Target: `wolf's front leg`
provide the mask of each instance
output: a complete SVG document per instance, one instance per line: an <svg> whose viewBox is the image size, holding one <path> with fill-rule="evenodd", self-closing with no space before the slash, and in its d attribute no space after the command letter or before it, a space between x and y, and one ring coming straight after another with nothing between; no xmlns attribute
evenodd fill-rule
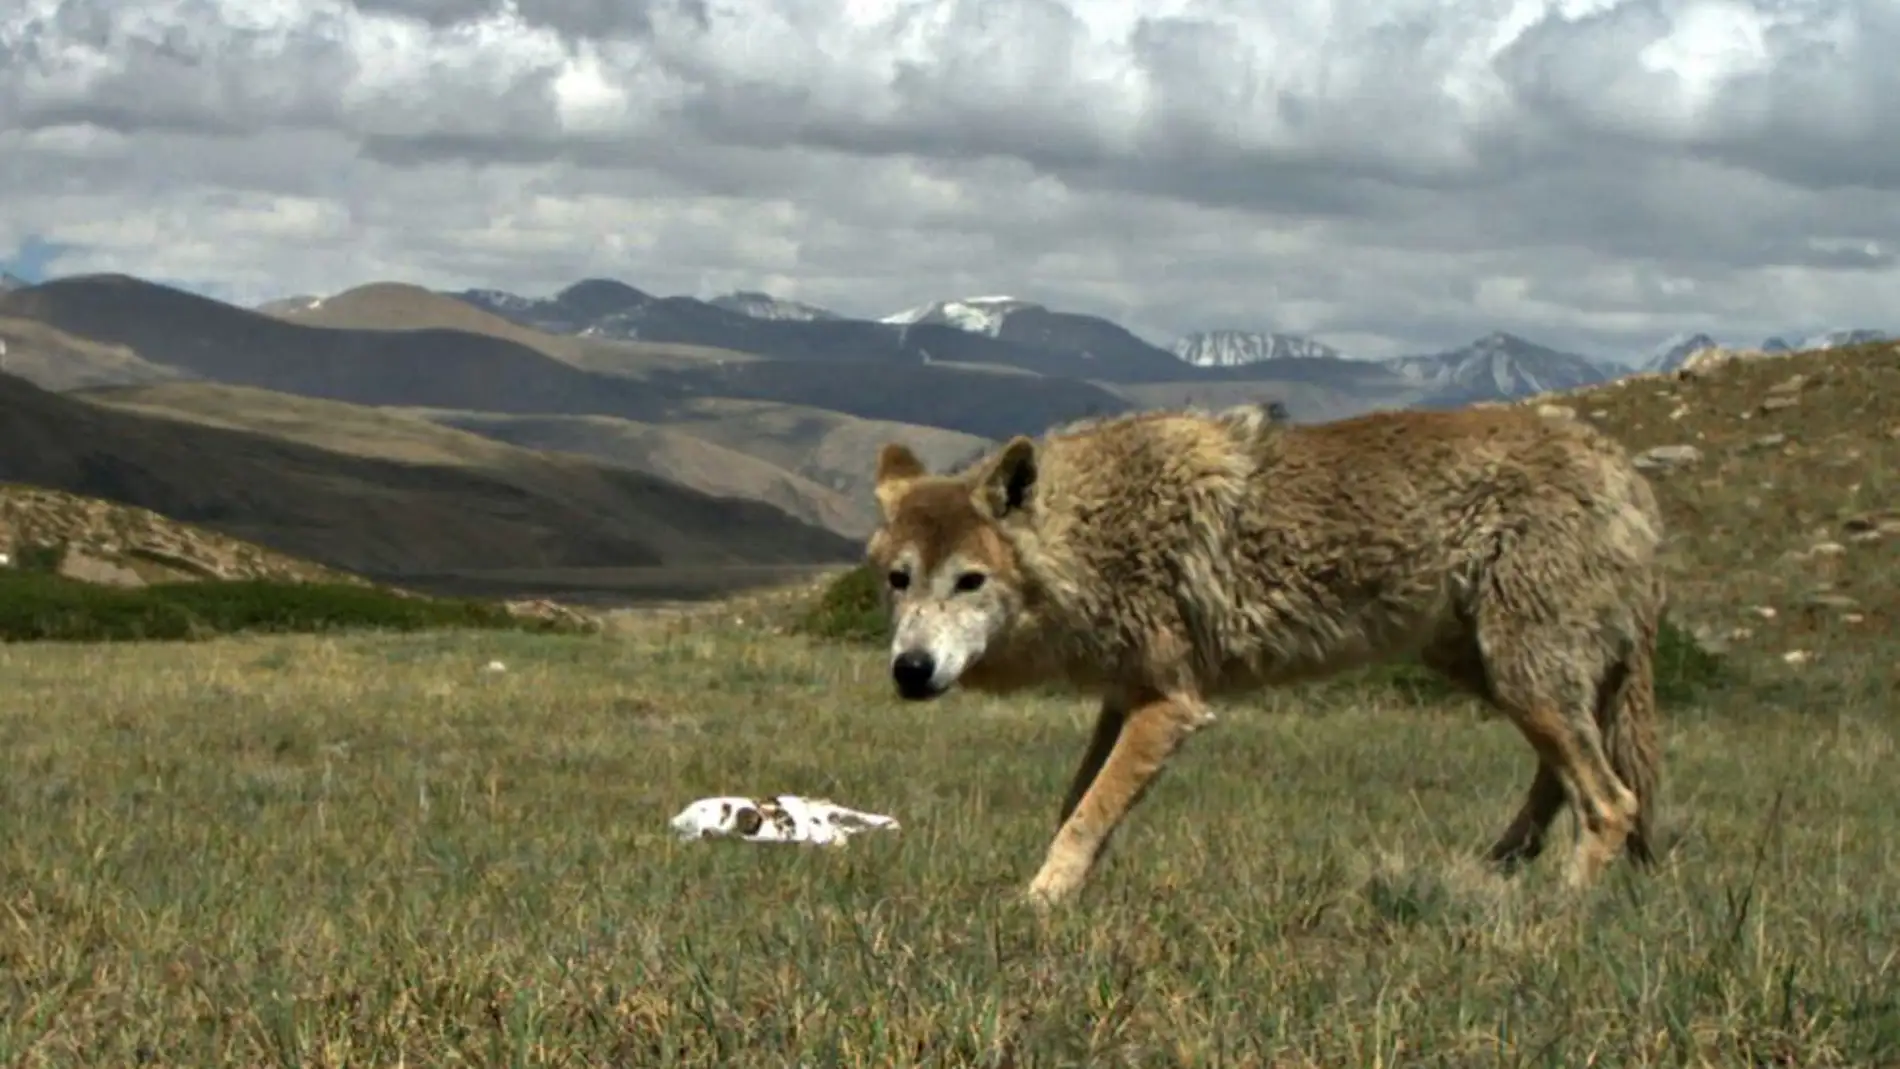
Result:
<svg viewBox="0 0 1900 1069"><path fill-rule="evenodd" d="M1088 746L1073 777L1056 822L1059 830L1067 822L1102 769L1119 737L1128 712L1126 701L1119 695L1112 695L1104 699Z"/></svg>
<svg viewBox="0 0 1900 1069"><path fill-rule="evenodd" d="M1170 757L1190 735L1210 718L1197 697L1147 694L1130 704L1101 766L1062 823L1028 892L1032 903L1046 907L1067 898L1081 885L1112 834L1160 773ZM1106 742L1099 729L1096 742Z"/></svg>

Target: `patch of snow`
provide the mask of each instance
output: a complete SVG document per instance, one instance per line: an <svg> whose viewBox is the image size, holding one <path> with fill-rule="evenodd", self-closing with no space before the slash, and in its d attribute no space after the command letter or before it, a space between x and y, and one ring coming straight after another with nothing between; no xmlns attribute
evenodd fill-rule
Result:
<svg viewBox="0 0 1900 1069"><path fill-rule="evenodd" d="M1617 372L1583 356L1549 349L1502 332L1495 332L1459 349L1435 354L1399 357L1381 362L1388 370L1418 385L1472 399L1500 398L1507 399L1586 385L1611 378Z"/></svg>
<svg viewBox="0 0 1900 1069"><path fill-rule="evenodd" d="M542 303L541 301L496 289L475 289L467 292L466 297L496 310L523 311Z"/></svg>
<svg viewBox="0 0 1900 1069"><path fill-rule="evenodd" d="M1231 330L1215 330L1191 333L1175 341L1169 350L1180 360L1197 367L1237 367L1279 359L1311 358L1344 359L1344 354L1328 345L1299 335Z"/></svg>
<svg viewBox="0 0 1900 1069"><path fill-rule="evenodd" d="M1017 311L1038 306L1034 303L1003 295L992 295L940 301L902 311L882 318L880 322L896 325L911 325L925 323L937 323L951 326L973 333L997 336L1008 316Z"/></svg>
<svg viewBox="0 0 1900 1069"><path fill-rule="evenodd" d="M827 309L797 301L777 298L763 292L751 291L738 291L713 298L709 303L722 309L761 319L783 321L815 321L840 319L839 315Z"/></svg>

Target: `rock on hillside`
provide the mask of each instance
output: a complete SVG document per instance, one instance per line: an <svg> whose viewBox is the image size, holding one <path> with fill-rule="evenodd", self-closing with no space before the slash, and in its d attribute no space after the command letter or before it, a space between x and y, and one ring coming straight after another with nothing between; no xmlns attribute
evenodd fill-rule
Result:
<svg viewBox="0 0 1900 1069"><path fill-rule="evenodd" d="M1638 363L1638 370L1664 372L1675 371L1692 355L1702 350L1721 347L1714 339L1703 333L1673 336L1659 345L1646 357Z"/></svg>
<svg viewBox="0 0 1900 1069"><path fill-rule="evenodd" d="M1889 342L1804 351L1699 356L1675 374L1646 373L1574 391L1529 399L1559 418L1581 418L1602 427L1644 458L1668 521L1672 612L1712 642L1749 652L1761 663L1798 669L1821 658L1863 667L1870 688L1891 676L1890 631L1900 619L1900 501L1889 473L1900 469L1900 344Z"/></svg>

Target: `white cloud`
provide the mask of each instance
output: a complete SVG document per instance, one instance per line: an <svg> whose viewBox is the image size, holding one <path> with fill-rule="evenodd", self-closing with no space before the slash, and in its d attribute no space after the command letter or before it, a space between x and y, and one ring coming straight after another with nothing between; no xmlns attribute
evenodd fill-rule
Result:
<svg viewBox="0 0 1900 1069"><path fill-rule="evenodd" d="M30 235L70 248L57 271L113 269L195 283L244 300L397 277L440 286L495 285L541 293L587 274L608 274L660 293L759 287L867 315L964 292L1010 292L1117 317L1152 336L1232 324L1303 330L1371 352L1435 346L1499 327L1594 351L1635 351L1676 330L1704 330L1747 342L1769 332L1845 324L1887 326L1900 232L1899 8L1856 0L1288 0L641 0L15 0L0 17L0 255Z"/></svg>

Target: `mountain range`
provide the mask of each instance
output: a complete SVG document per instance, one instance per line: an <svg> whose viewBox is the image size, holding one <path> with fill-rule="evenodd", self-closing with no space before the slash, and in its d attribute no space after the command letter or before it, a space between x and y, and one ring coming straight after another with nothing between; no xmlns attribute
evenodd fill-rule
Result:
<svg viewBox="0 0 1900 1069"><path fill-rule="evenodd" d="M1792 342L1781 336L1771 336L1753 347L1764 352L1820 351L1893 339L1895 335L1881 330L1863 329L1836 329L1806 336ZM1721 345L1706 333L1675 335L1660 344L1638 363L1637 370L1667 372L1679 368L1695 351Z"/></svg>
<svg viewBox="0 0 1900 1069"><path fill-rule="evenodd" d="M654 295L613 279L585 279L543 298L484 288L445 292L381 281L330 295L296 295L249 309L120 274L10 285L0 296L0 374L15 376L0 400L0 475L172 510L325 563L397 575L472 568L600 568L614 561L659 568L849 559L876 519L870 468L883 441L906 440L932 465L952 464L1001 439L1074 419L1159 406L1276 402L1296 421L1328 420L1375 408L1464 405L1601 382L1639 369L1669 370L1712 339L1686 336L1620 362L1587 358L1498 331L1452 349L1379 360L1355 359L1309 337L1268 331L1206 330L1158 346L1109 319L1000 295L944 299L869 319L747 290L710 299ZM384 525L323 520L337 489L355 486ZM1882 337L1864 329L1808 337L1801 347L1821 348ZM83 438L58 446L62 422ZM304 481L270 474L285 465Z"/></svg>
<svg viewBox="0 0 1900 1069"><path fill-rule="evenodd" d="M1390 389L1415 392L1407 403L1445 407L1589 385L1640 370L1671 370L1696 349L1718 344L1706 334L1673 338L1651 352L1615 362L1563 351L1497 331L1450 350L1361 361L1317 340L1289 333L1227 329L1192 332L1160 347L1103 317L1052 310L1034 301L999 294L938 300L870 320L856 320L823 308L747 290L702 301L688 297L657 298L614 280L581 281L547 298L529 298L494 290L465 290L456 297L523 325L557 333L720 347L782 358L989 364L1136 388L1153 384L1282 381L1292 393L1302 384L1352 387L1384 404ZM1793 347L1820 348L1888 338L1882 331L1855 329L1818 334ZM1294 416L1343 416L1344 411L1304 412L1309 406L1290 400ZM1771 351L1791 346L1777 336L1757 346ZM1368 388L1381 370L1391 376L1384 389Z"/></svg>

